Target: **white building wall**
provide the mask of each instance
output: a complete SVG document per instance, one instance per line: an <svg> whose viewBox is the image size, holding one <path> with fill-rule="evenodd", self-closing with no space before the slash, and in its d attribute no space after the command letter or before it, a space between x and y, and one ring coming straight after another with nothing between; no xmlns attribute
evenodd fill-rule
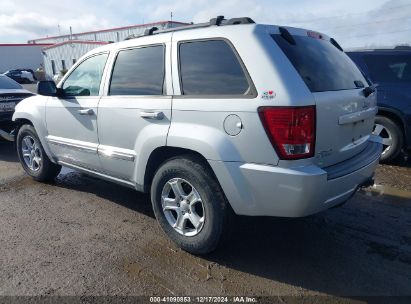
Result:
<svg viewBox="0 0 411 304"><path fill-rule="evenodd" d="M4 73L8 70L15 69L29 69L36 70L43 62L42 47L43 49L44 45L0 45L0 73Z"/></svg>
<svg viewBox="0 0 411 304"><path fill-rule="evenodd" d="M65 68L67 69L71 68L75 61L82 57L84 54L97 47L102 46L98 44L74 43L68 43L61 45L44 49L43 51L44 57L45 71L48 76L52 76L56 73L60 73L63 68L63 59L65 64ZM55 68L55 73L53 73L52 62L54 61Z"/></svg>
<svg viewBox="0 0 411 304"><path fill-rule="evenodd" d="M163 29L175 27L183 25L182 23L178 22L171 22L167 21L167 22L153 24L143 25L138 25L130 27L99 31L84 33L73 34L72 36L66 35L55 37L37 39L33 40L29 40L28 43L60 43L65 41L74 40L97 41L116 42L121 41L133 34L138 35L143 34L145 30L153 27L154 26L158 27L159 29Z"/></svg>

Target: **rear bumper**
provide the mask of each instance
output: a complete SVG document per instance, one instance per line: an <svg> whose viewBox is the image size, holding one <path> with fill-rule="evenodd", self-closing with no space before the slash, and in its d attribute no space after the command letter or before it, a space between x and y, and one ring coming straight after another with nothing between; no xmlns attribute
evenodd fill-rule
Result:
<svg viewBox="0 0 411 304"><path fill-rule="evenodd" d="M281 168L273 166L252 164L225 163L225 169L216 169L216 174L229 201L235 212L242 215L263 216L300 217L316 213L343 203L351 197L361 185L370 181L373 176L381 154L382 147L380 143L370 141L365 149L353 158L336 165L324 169L314 165L295 168ZM236 176L236 177L227 182L227 178ZM218 167L210 162L213 168Z"/></svg>

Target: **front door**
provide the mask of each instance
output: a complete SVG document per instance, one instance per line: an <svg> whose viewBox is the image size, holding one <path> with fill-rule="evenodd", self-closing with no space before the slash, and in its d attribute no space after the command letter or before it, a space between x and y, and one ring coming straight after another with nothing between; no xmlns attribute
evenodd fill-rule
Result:
<svg viewBox="0 0 411 304"><path fill-rule="evenodd" d="M166 56L168 51L164 43L123 49L119 50L116 56L107 91L100 101L98 110L99 114L98 124L99 132L99 156L105 171L110 175L128 181L136 182L136 175L138 161L150 154L156 147L166 145L166 140L171 118L171 92L167 92L167 80L171 80L171 74L165 61L171 56ZM172 90L170 85L168 91Z"/></svg>
<svg viewBox="0 0 411 304"><path fill-rule="evenodd" d="M87 58L80 63L64 81L60 87L64 90L61 97L50 97L47 103L46 112L46 118L48 133L47 140L53 153L60 161L80 166L91 169L100 169L101 167L97 151L98 143L97 120L97 109L100 96L100 91L101 81L108 54L102 53Z"/></svg>

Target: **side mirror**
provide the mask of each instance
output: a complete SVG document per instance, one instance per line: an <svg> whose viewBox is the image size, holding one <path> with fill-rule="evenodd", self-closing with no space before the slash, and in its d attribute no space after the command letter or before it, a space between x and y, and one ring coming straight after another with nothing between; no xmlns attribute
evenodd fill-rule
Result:
<svg viewBox="0 0 411 304"><path fill-rule="evenodd" d="M54 96L58 97L63 95L63 91L61 89L57 88L55 82L53 81L39 81L37 85L37 92L39 95L48 96Z"/></svg>

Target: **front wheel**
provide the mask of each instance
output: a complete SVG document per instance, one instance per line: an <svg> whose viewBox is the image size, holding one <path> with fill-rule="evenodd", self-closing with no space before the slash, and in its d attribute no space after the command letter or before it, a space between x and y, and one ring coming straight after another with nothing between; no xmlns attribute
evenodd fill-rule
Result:
<svg viewBox="0 0 411 304"><path fill-rule="evenodd" d="M205 254L214 250L217 246L221 238L228 228L226 222L229 212L229 208L224 195L220 187L209 168L203 164L201 160L194 157L187 156L170 160L162 165L156 173L153 180L151 188L151 198L155 215L161 227L171 240L184 250L194 254Z"/></svg>
<svg viewBox="0 0 411 304"><path fill-rule="evenodd" d="M33 126L29 125L23 125L18 132L16 144L18 156L21 164L26 173L36 180L42 182L52 181L60 172L61 166L58 165L51 162L44 150Z"/></svg>

